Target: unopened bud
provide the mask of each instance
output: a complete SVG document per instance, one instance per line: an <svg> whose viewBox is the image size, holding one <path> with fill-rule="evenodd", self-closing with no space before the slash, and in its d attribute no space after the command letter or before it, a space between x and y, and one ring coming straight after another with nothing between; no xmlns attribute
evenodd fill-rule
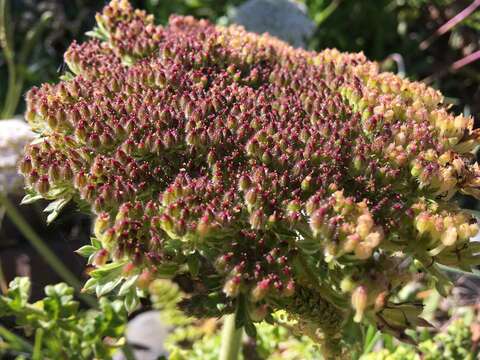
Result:
<svg viewBox="0 0 480 360"><path fill-rule="evenodd" d="M351 302L352 306L355 311L354 321L358 323L362 321L364 314L365 311L367 307L367 300L368 296L366 287L361 285L354 290L351 296Z"/></svg>

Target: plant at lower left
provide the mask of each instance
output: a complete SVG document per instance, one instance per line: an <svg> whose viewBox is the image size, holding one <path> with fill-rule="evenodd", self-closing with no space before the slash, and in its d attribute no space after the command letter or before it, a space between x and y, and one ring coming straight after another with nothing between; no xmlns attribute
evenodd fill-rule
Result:
<svg viewBox="0 0 480 360"><path fill-rule="evenodd" d="M127 313L121 300L110 301L105 298L99 300L98 309L88 310L81 309L79 302L74 299L74 289L62 283L45 287L45 298L32 304L28 301L30 294L31 284L29 279L25 277L19 277L11 282L8 291L4 296L0 296L0 316L3 322L6 317L13 317L17 325L23 329L26 336L32 339L32 344L0 324L0 356L11 356L17 359L30 359L34 360L53 359L77 360L98 359L110 359L115 351L126 346L123 336L127 318Z"/></svg>

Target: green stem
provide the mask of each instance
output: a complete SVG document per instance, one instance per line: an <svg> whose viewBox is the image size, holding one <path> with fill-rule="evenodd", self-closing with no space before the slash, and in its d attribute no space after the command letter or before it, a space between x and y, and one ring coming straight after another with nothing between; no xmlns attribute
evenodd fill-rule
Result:
<svg viewBox="0 0 480 360"><path fill-rule="evenodd" d="M6 340L9 344L15 348L15 350L30 353L34 350L31 344L27 341L21 337L15 334L6 328L0 325L0 337Z"/></svg>
<svg viewBox="0 0 480 360"><path fill-rule="evenodd" d="M10 20L10 16L8 8L8 0L0 0L0 42L8 71L8 84L7 93L1 116L3 118L9 118L14 114L10 111L12 99L16 91L17 76L11 35Z"/></svg>
<svg viewBox="0 0 480 360"><path fill-rule="evenodd" d="M12 34L11 17L8 7L8 0L0 0L0 42L8 71L8 88L1 115L2 118L10 118L15 114L21 95L23 87L25 68L31 51L36 44L39 37L48 23L53 17L51 12L46 12L41 16L39 20L28 32L24 40L19 56L16 59Z"/></svg>
<svg viewBox="0 0 480 360"><path fill-rule="evenodd" d="M314 20L318 26L324 22L338 7L340 4L341 0L333 0L326 8L318 13L314 16Z"/></svg>
<svg viewBox="0 0 480 360"><path fill-rule="evenodd" d="M16 208L10 201L5 194L0 192L0 204L5 208L6 214L14 224L31 244L56 273L61 277L77 291L85 302L91 306L96 308L96 301L89 296L80 293L82 286L80 282L75 276L58 258L35 232L22 216Z"/></svg>
<svg viewBox="0 0 480 360"><path fill-rule="evenodd" d="M220 354L219 360L237 360L240 351L241 343L243 332L243 328L236 329L236 313L224 315L224 321L222 331L221 345Z"/></svg>
<svg viewBox="0 0 480 360"><path fill-rule="evenodd" d="M299 267L303 270L303 275L307 277L309 282L309 285L314 287L322 297L340 310L343 311L348 308L348 305L344 299L337 295L330 289L322 285L319 281L317 277L310 267L305 257L304 257L300 251L295 258L293 263L297 263Z"/></svg>
<svg viewBox="0 0 480 360"><path fill-rule="evenodd" d="M47 25L53 17L50 12L45 12L37 23L27 33L18 57L16 61L16 72L15 85L12 90L8 88L9 95L8 102L6 102L4 111L5 117L9 117L14 116L22 93L28 59L33 48L37 43L38 39L43 32Z"/></svg>
<svg viewBox="0 0 480 360"><path fill-rule="evenodd" d="M32 360L42 360L42 343L43 339L44 331L41 327L36 330L35 336L34 347L32 356Z"/></svg>
<svg viewBox="0 0 480 360"><path fill-rule="evenodd" d="M131 347L127 342L122 348L122 351L124 355L126 360L136 360L135 355Z"/></svg>
<svg viewBox="0 0 480 360"><path fill-rule="evenodd" d="M1 261L0 262L0 290L2 294L6 294L8 290L8 285L6 279L4 275L3 269Z"/></svg>

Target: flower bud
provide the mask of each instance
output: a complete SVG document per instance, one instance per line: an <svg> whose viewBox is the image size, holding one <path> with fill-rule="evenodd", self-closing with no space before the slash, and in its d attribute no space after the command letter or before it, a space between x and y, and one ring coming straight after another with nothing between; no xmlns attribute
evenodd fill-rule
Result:
<svg viewBox="0 0 480 360"><path fill-rule="evenodd" d="M36 189L40 194L45 195L50 189L50 185L49 181L48 176L44 175L45 176L41 176L36 185Z"/></svg>
<svg viewBox="0 0 480 360"><path fill-rule="evenodd" d="M239 275L235 275L235 276L227 280L223 288L223 292L229 297L235 297L239 294L241 282L241 278Z"/></svg>
<svg viewBox="0 0 480 360"><path fill-rule="evenodd" d="M457 240L457 231L455 227L451 226L452 227L447 228L445 232L441 235L441 242L446 246L450 246L454 245Z"/></svg>
<svg viewBox="0 0 480 360"><path fill-rule="evenodd" d="M356 287L352 293L351 298L351 302L352 306L355 311L354 321L358 323L362 321L364 314L365 311L367 307L367 296L368 298L367 290L365 286L360 285Z"/></svg>
<svg viewBox="0 0 480 360"><path fill-rule="evenodd" d="M92 264L96 266L96 267L100 267L106 264L107 261L109 256L108 251L105 249L101 249L94 255L93 259Z"/></svg>
<svg viewBox="0 0 480 360"><path fill-rule="evenodd" d="M153 275L151 271L147 269L144 269L139 276L136 283L139 288L142 289L148 289L149 286L152 281L154 280Z"/></svg>
<svg viewBox="0 0 480 360"><path fill-rule="evenodd" d="M254 302L258 302L264 298L267 294L269 290L270 286L270 281L269 279L265 279L261 281L251 290L250 297L251 301Z"/></svg>
<svg viewBox="0 0 480 360"><path fill-rule="evenodd" d="M102 234L106 231L109 225L110 221L110 217L108 213L104 212L103 212L96 216L94 227L94 233L97 238L101 238Z"/></svg>

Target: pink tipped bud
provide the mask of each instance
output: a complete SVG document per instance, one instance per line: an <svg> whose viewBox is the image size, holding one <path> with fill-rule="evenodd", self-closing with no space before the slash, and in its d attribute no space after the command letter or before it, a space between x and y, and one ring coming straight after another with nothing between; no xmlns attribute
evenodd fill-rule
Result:
<svg viewBox="0 0 480 360"><path fill-rule="evenodd" d="M50 185L48 176L44 175L45 176L41 176L36 185L36 189L40 194L45 195L50 189Z"/></svg>
<svg viewBox="0 0 480 360"><path fill-rule="evenodd" d="M251 181L248 175L242 175L239 180L239 186L238 184L240 190L245 191L251 186Z"/></svg>
<svg viewBox="0 0 480 360"><path fill-rule="evenodd" d="M151 271L147 269L144 269L140 275L137 280L137 286L141 289L148 289L148 288L150 284L153 280L153 275Z"/></svg>
<svg viewBox="0 0 480 360"><path fill-rule="evenodd" d="M286 297L289 297L294 295L295 291L295 283L293 280L289 280L287 284L284 288L282 292L282 295Z"/></svg>
<svg viewBox="0 0 480 360"><path fill-rule="evenodd" d="M266 222L266 218L263 210L262 209L258 209L253 212L250 216L250 222L252 229L258 230L263 228Z"/></svg>
<svg viewBox="0 0 480 360"><path fill-rule="evenodd" d="M32 167L32 162L30 157L26 156L21 162L19 168L19 172L20 170L21 174L25 175L29 174L32 170L33 166Z"/></svg>
<svg viewBox="0 0 480 360"><path fill-rule="evenodd" d="M252 321L257 322L263 321L267 315L269 310L268 305L264 304L256 306L251 306L249 309L249 316Z"/></svg>
<svg viewBox="0 0 480 360"><path fill-rule="evenodd" d="M359 285L361 286L356 287L353 292L351 296L351 302L352 306L355 311L354 321L358 323L362 321L364 314L368 304L367 302L368 298L367 290L365 286Z"/></svg>
<svg viewBox="0 0 480 360"><path fill-rule="evenodd" d="M94 229L94 233L97 238L100 238L102 234L106 231L109 225L110 221L110 215L105 212L101 212L97 217L95 221Z"/></svg>
<svg viewBox="0 0 480 360"><path fill-rule="evenodd" d="M101 249L94 255L92 263L97 267L101 267L101 266L105 265L108 259L109 255L108 251L105 249Z"/></svg>
<svg viewBox="0 0 480 360"><path fill-rule="evenodd" d="M321 231L322 229L325 225L325 216L327 212L325 208L322 208L315 210L312 214L310 218L310 227L315 234Z"/></svg>
<svg viewBox="0 0 480 360"><path fill-rule="evenodd" d="M245 195L245 200L248 205L253 205L256 203L257 199L257 190L253 188L252 187Z"/></svg>
<svg viewBox="0 0 480 360"><path fill-rule="evenodd" d="M240 290L241 280L241 276L239 275L235 275L235 276L227 280L223 288L223 292L229 297L235 297L239 294Z"/></svg>
<svg viewBox="0 0 480 360"><path fill-rule="evenodd" d="M269 279L262 279L252 290L250 296L250 298L252 302L257 302L261 300L266 296L269 291L271 282Z"/></svg>
<svg viewBox="0 0 480 360"><path fill-rule="evenodd" d="M128 277L132 275L135 271L136 267L132 262L125 264L122 270L122 274L124 277Z"/></svg>

